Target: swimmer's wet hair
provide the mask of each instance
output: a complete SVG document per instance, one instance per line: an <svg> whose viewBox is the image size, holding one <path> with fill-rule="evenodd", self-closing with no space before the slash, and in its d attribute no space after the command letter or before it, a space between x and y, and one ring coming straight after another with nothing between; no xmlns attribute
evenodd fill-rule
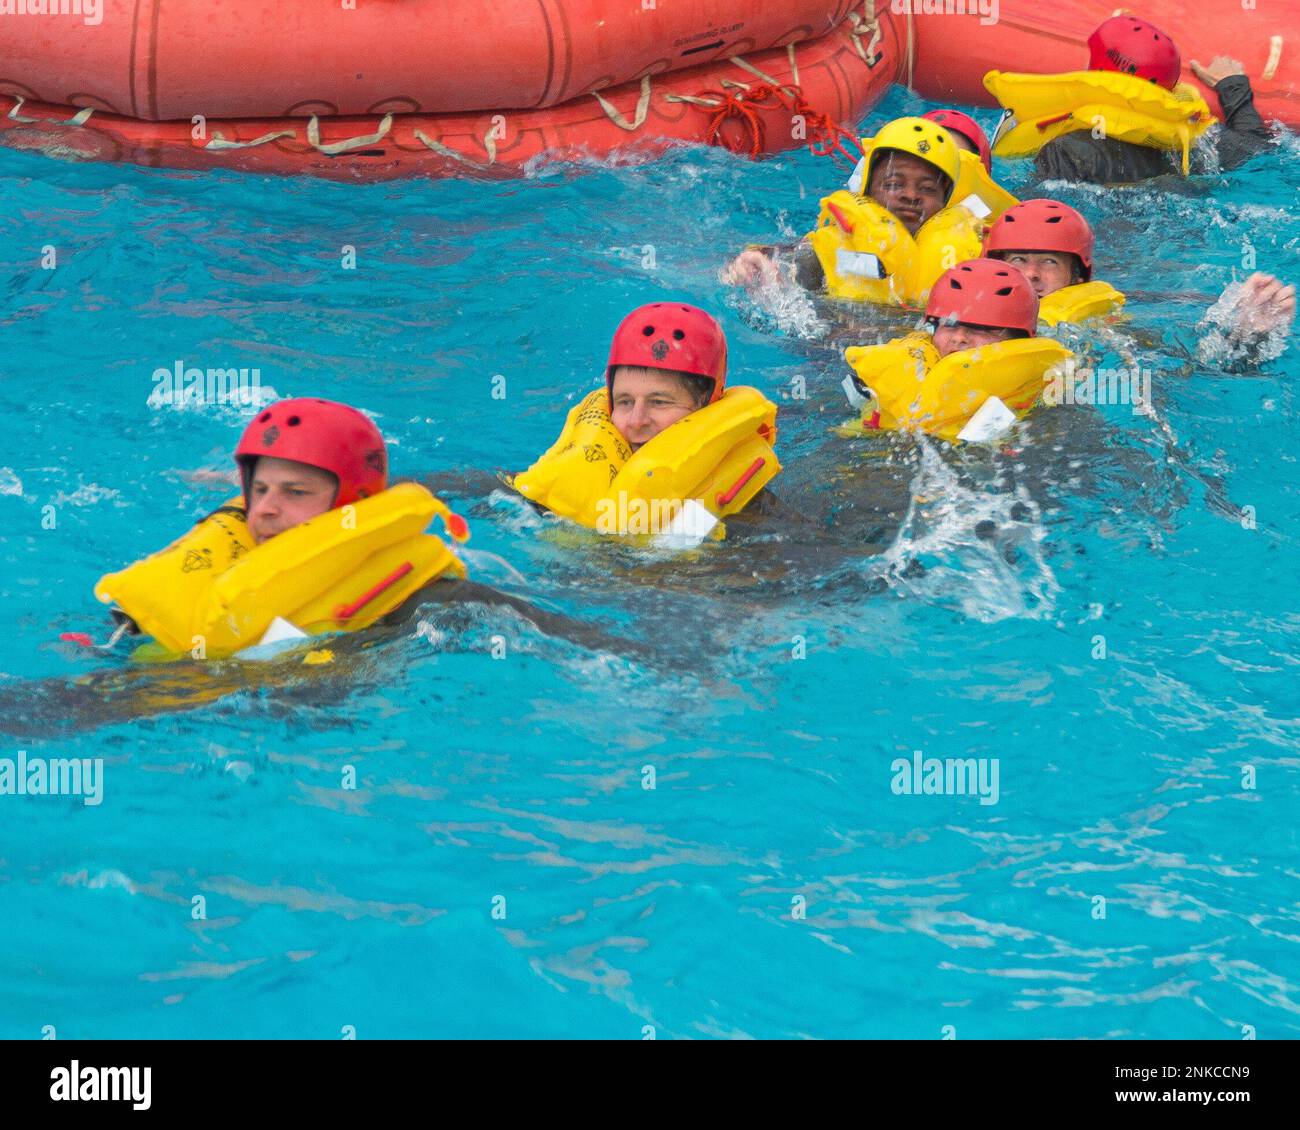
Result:
<svg viewBox="0 0 1300 1130"><path fill-rule="evenodd" d="M642 366L624 365L615 367L615 376L620 372L641 373L676 377L689 396L694 400L697 409L706 406L712 397L714 383L710 378L675 370L658 369Z"/></svg>

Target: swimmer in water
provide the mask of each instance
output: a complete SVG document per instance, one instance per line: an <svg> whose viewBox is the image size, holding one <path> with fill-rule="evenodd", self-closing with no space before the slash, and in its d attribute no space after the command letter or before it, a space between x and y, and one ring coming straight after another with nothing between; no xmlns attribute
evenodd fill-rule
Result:
<svg viewBox="0 0 1300 1130"><path fill-rule="evenodd" d="M621 321L613 336L600 387L587 392L569 411L559 438L524 471L505 478L508 485L540 510L606 535L667 537L680 549L683 541L724 540L727 520L752 506L782 469L775 450L777 406L754 387L727 385L727 340L717 319L698 307L678 302L656 302L636 308Z"/></svg>
<svg viewBox="0 0 1300 1130"><path fill-rule="evenodd" d="M1032 198L1009 209L992 226L984 243L985 256L1012 264L1023 272L1040 301L1058 291L1092 280L1095 245L1094 231L1080 212L1059 201ZM1254 356L1265 338L1293 323L1296 310L1296 291L1272 275L1256 272L1243 281L1231 318L1230 345L1245 356Z"/></svg>
<svg viewBox="0 0 1300 1130"><path fill-rule="evenodd" d="M1180 171L1180 153L1095 134L1089 129L1076 129L1046 143L1036 154L1036 170L1042 178L1106 184L1129 184ZM1087 40L1090 53L1088 70L1133 75L1172 93L1178 85L1181 71L1181 54L1171 37L1147 21L1128 15L1115 15L1101 23ZM1220 169L1234 169L1271 145L1274 137L1254 106L1250 82L1241 63L1227 56L1216 56L1207 67L1194 60L1189 64L1197 79L1214 90L1222 108L1224 121L1217 138L1217 156Z"/></svg>
<svg viewBox="0 0 1300 1130"><path fill-rule="evenodd" d="M890 212L913 237L930 218L948 205L960 173L957 141L952 133L936 121L920 118L899 118L884 125L875 137L868 166L864 171L865 195ZM720 277L725 284L752 287L776 283L786 276L807 290L820 291L825 284L825 272L807 237L791 247L756 247L745 250L724 268Z"/></svg>
<svg viewBox="0 0 1300 1130"><path fill-rule="evenodd" d="M387 451L382 436L371 420L353 407L325 400L305 398L281 402L258 415L245 431L233 454L240 473L248 529L258 545L312 518L379 493L387 488Z"/></svg>
<svg viewBox="0 0 1300 1130"><path fill-rule="evenodd" d="M478 605L515 621L525 620L543 634L593 650L644 660L651 654L639 641L613 636L601 627L535 606L529 601L448 571L418 588L369 627L331 636L330 649L338 664L304 668L300 654L283 663L223 663L172 656L173 662L140 664L100 670L74 680L52 679L16 683L0 688L1 731L34 734L57 728L81 729L134 717L194 708L240 690L285 688L293 695L311 695L310 685L335 686L339 676L359 666L361 654L381 642L409 635L398 629L423 611L434 627L450 618L452 627L465 618L450 606ZM387 449L379 430L367 416L350 406L315 398L280 401L259 413L242 435L234 455L244 494L200 521L219 515L232 530L243 521L255 548L238 550L231 558L245 557L307 521L378 495L389 488ZM113 610L119 629L113 638L144 635L127 610ZM81 633L71 633L64 639L101 652ZM214 530L212 551L224 542L224 535Z"/></svg>
<svg viewBox="0 0 1300 1130"><path fill-rule="evenodd" d="M630 314L615 333L605 376L611 422L634 452L677 421L719 399L724 391L727 368L727 343L722 328L712 316L695 307L662 303L642 307Z"/></svg>

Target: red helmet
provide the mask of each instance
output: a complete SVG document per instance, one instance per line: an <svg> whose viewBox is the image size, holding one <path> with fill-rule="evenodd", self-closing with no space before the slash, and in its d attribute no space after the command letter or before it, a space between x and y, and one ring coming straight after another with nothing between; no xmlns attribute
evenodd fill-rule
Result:
<svg viewBox="0 0 1300 1130"><path fill-rule="evenodd" d="M727 349L725 335L719 323L706 311L690 305L660 302L641 306L625 317L614 334L607 366L607 385L612 411L612 376L616 366L635 366L684 373L709 379L714 383L709 404L723 396L726 375Z"/></svg>
<svg viewBox="0 0 1300 1130"><path fill-rule="evenodd" d="M1111 17L1097 27L1087 41L1090 52L1089 70L1110 71L1135 75L1172 90L1178 81L1180 73L1180 54L1172 40L1148 21L1125 15Z"/></svg>
<svg viewBox="0 0 1300 1130"><path fill-rule="evenodd" d="M961 263L945 272L933 286L925 312L926 318L988 327L1022 330L1032 337L1036 334L1039 299L1021 271L997 260L982 258Z"/></svg>
<svg viewBox="0 0 1300 1130"><path fill-rule="evenodd" d="M302 463L333 473L338 478L338 490L332 506L341 507L383 491L387 484L387 459L384 441L376 426L363 413L343 404L317 398L299 398L280 401L259 412L244 432L234 453L243 478L246 506L254 464L260 456L270 456Z"/></svg>
<svg viewBox="0 0 1300 1130"><path fill-rule="evenodd" d="M1091 227L1080 213L1068 205L1049 199L1030 199L1010 208L992 225L984 245L985 256L996 259L1009 252L1053 252L1073 254L1080 260L1085 282L1092 278L1092 264L1095 241Z"/></svg>
<svg viewBox="0 0 1300 1130"><path fill-rule="evenodd" d="M975 120L961 111L946 108L929 112L922 116L928 120L933 121L953 132L960 135L976 147L980 159L986 170L991 172L991 149L987 136Z"/></svg>

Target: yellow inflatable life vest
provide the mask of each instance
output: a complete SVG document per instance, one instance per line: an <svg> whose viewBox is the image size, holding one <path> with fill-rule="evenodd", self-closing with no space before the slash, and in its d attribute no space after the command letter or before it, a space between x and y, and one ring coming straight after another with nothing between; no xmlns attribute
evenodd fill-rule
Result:
<svg viewBox="0 0 1300 1130"><path fill-rule="evenodd" d="M423 533L435 516L453 517L445 505L419 484L403 483L349 506L332 510L256 545L238 500L223 506L170 546L120 571L103 576L93 590L100 601L117 605L165 650L176 655L201 651L207 658L221 658L257 644L277 616L308 634L364 628L394 609L421 587L441 576L465 577L464 566L440 538ZM464 540L463 521L451 524Z"/></svg>
<svg viewBox="0 0 1300 1130"><path fill-rule="evenodd" d="M807 236L825 273L827 290L833 297L885 305L923 305L934 282L952 264L980 256L985 227L984 222L962 207L947 208L928 219L914 238L895 216L871 198L859 198L842 189L823 199L816 229Z"/></svg>
<svg viewBox="0 0 1300 1130"><path fill-rule="evenodd" d="M990 179L976 153L960 152L960 174L946 207L926 221L913 238L901 221L872 198L843 189L822 200L817 226L807 237L824 270L828 292L836 298L886 305L924 305L937 278L956 263L980 256L986 228L1019 200ZM873 139L862 140L868 149Z"/></svg>
<svg viewBox="0 0 1300 1130"><path fill-rule="evenodd" d="M1179 82L1172 92L1147 80L1116 72L1082 71L1050 75L994 72L986 73L983 84L1007 112L994 137L993 154L1009 158L1034 156L1047 142L1072 131L1104 128L1106 137L1169 151L1181 151L1183 174L1188 174L1190 146L1215 120L1211 109L1193 86Z"/></svg>
<svg viewBox="0 0 1300 1130"><path fill-rule="evenodd" d="M729 387L718 401L697 410L673 424L633 452L610 419L606 389L593 390L570 411L558 440L527 470L514 477L511 484L520 494L565 518L605 533L654 532L688 500L695 500L717 519L737 513L782 469L774 451L776 406L752 387ZM623 520L628 515L647 517L644 529ZM718 526L713 536L724 536L725 530Z"/></svg>
<svg viewBox="0 0 1300 1130"><path fill-rule="evenodd" d="M1125 296L1109 284L1099 279L1062 288L1040 299L1038 319L1050 326L1055 326L1063 322L1076 323L1086 319L1111 313L1122 307L1125 301Z"/></svg>
<svg viewBox="0 0 1300 1130"><path fill-rule="evenodd" d="M875 395L863 418L864 430L916 430L953 441L989 399L995 397L1018 417L1027 413L1040 398L1052 368L1073 357L1066 347L1050 338L1015 339L953 353L941 359L929 335L917 332L881 345L846 349L845 357L861 381Z"/></svg>
<svg viewBox="0 0 1300 1130"><path fill-rule="evenodd" d="M1006 211L1019 203L1018 198L993 180L977 154L964 150L959 153L961 171L950 198L950 207L963 207L979 218L991 223L996 220Z"/></svg>

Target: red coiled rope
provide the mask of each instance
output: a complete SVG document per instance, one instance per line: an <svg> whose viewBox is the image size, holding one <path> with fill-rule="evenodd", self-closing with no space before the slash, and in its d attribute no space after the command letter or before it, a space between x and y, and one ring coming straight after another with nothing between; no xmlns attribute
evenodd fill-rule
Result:
<svg viewBox="0 0 1300 1130"><path fill-rule="evenodd" d="M827 114L815 109L805 101L799 88L760 83L736 94L726 90L697 94L697 100L720 100L721 104L714 110L704 136L708 143L728 148L734 152L743 152L743 146L727 145L722 136L723 125L730 119L739 119L749 132L749 157L754 160L765 150L765 128L760 112L783 109L793 116L803 116L809 150L820 157L840 153L853 166L862 154L859 139ZM853 147L846 149L845 140Z"/></svg>

